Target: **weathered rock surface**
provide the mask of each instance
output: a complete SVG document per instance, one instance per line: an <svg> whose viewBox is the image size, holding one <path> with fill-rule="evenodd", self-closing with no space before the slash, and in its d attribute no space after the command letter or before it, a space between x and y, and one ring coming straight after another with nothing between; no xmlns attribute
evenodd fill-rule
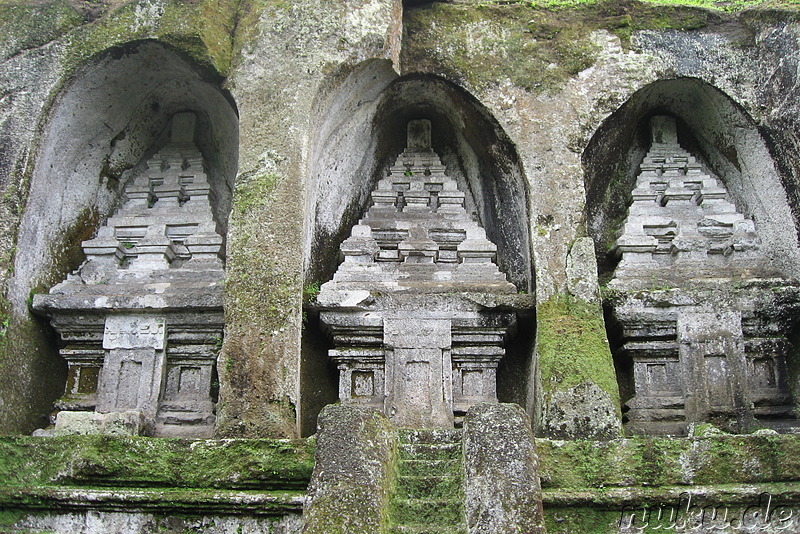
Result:
<svg viewBox="0 0 800 534"><path fill-rule="evenodd" d="M58 413L56 420L56 428L52 434L56 436L100 434L138 436L144 427L142 413L138 411L117 412L105 414L101 413L63 411Z"/></svg>
<svg viewBox="0 0 800 534"><path fill-rule="evenodd" d="M567 290L572 296L588 302L598 302L600 298L597 271L597 262L594 250L594 242L591 238L585 237L576 240L573 244L567 257L566 266L566 278Z"/></svg>
<svg viewBox="0 0 800 534"><path fill-rule="evenodd" d="M216 193L232 206L227 245L226 337L220 361L218 431L225 436L290 436L313 432L316 414L337 392L313 315L303 331L302 286L325 282L336 270L338 248L362 212L379 177L401 150L402 124L429 114L455 141L437 148L498 250L499 267L519 289L535 293L539 317L539 362L530 346L508 348L517 354L508 383L521 376L518 399L536 419L537 431L590 416L590 432L609 430L607 414L621 420L616 380L599 307L585 313L568 302L554 311L566 294L584 294L576 269L575 239L588 234L594 241L601 283L609 279L615 266L610 250L623 219L646 146L641 125L654 113L673 115L690 152L697 151L727 188L730 202L755 225L766 259L790 281L800 274L798 258L800 107L798 16L780 7L725 14L688 7L615 2L551 9L509 2L363 0L239 2L150 0L79 3L58 0L0 5L0 224L0 270L5 292L0 312L0 373L7 379L0 391L0 431L27 432L44 422L67 377L48 332L28 317L30 290L44 292L81 264L80 242L91 237L117 207L129 176L175 112L191 110L206 118L201 152L219 157L208 172L218 176ZM752 332L783 322L784 333L794 334L796 316L779 283L760 281L765 295L774 293L778 317L744 326ZM699 298L703 315L727 294L693 288L667 307L688 308ZM348 306L367 306L364 293L345 299ZM796 388L797 372L788 365L788 383ZM573 408L574 392L590 404ZM566 399L545 411L553 395ZM740 504L752 489L737 489ZM592 403L603 406L598 413L585 413ZM625 498L623 488L607 499Z"/></svg>
<svg viewBox="0 0 800 534"><path fill-rule="evenodd" d="M543 415L540 431L545 435L554 439L572 439L587 436L597 439L612 439L620 435L620 419L615 403L609 394L592 381L588 381L571 387L558 389L549 395L546 405L542 407Z"/></svg>
<svg viewBox="0 0 800 534"><path fill-rule="evenodd" d="M311 252L303 247L310 144L315 134L318 119L330 110L315 112L316 99L323 99L340 76L368 60L393 60L399 52L400 0L337 0L333 2L272 2L260 9L253 3L243 15L251 22L240 34L242 46L236 58L236 67L227 82L238 107L241 131L250 133L241 137L238 174L228 242L227 279L226 287L227 337L233 341L224 345L220 359L220 407L217 423L218 434L230 436L294 436L299 434L303 408L300 395L303 268L304 256Z"/></svg>

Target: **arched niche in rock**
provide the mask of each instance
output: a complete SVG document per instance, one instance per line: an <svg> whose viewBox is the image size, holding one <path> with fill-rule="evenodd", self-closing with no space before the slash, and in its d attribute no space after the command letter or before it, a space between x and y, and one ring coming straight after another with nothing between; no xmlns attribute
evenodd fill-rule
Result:
<svg viewBox="0 0 800 534"><path fill-rule="evenodd" d="M142 41L111 49L99 55L79 72L57 98L47 122L33 172L28 199L19 234L14 278L9 297L19 310L33 287L51 285L80 264L80 240L89 238L97 227L119 204L122 191L141 163L165 143L168 135L166 128L172 115L182 111L195 111L198 121L196 143L206 159L214 200L215 217L224 236L238 160L238 115L233 99L219 87L220 80L165 45L152 41Z"/></svg>
<svg viewBox="0 0 800 534"><path fill-rule="evenodd" d="M306 215L305 284L321 284L331 279L339 264L339 247L370 206L370 195L406 147L408 122L419 119L430 120L432 148L465 195L465 206L472 219L485 228L487 237L497 245L497 265L520 292L533 292L534 280L528 219L528 191L523 169L514 145L488 109L462 88L440 77L424 74L414 74L398 77L388 61L372 61L334 77L336 81L320 95L314 114L318 134L311 147ZM304 433L312 432L317 414L323 405L337 400L335 371L327 361L323 334L316 327L314 312L310 309L303 340L302 423ZM524 406L527 387L517 377L526 374L532 330L525 324L516 340L519 347L511 349L498 376L498 394L501 400L518 402Z"/></svg>
<svg viewBox="0 0 800 534"><path fill-rule="evenodd" d="M729 431L742 432L765 426L781 430L795 426L794 397L798 382L795 332L799 303L797 277L800 267L796 231L787 198L769 148L754 121L726 94L699 79L685 78L655 82L638 91L600 126L583 154L587 193L586 224L596 243L600 277L612 288L604 300L607 326L620 388L627 433L685 435L690 423L711 422Z"/></svg>
<svg viewBox="0 0 800 534"><path fill-rule="evenodd" d="M14 274L9 287L9 298L17 314L27 316L27 300L32 293L42 293L80 266L85 257L80 243L89 239L123 203L125 187L145 170L145 162L169 141L171 118L180 112L191 112L197 120L193 142L203 155L216 233L225 237L238 158L238 114L233 100L221 87L219 77L197 65L170 47L156 41L140 41L113 48L98 55L78 71L57 97L47 119L33 169L29 194L19 230ZM48 391L51 401L63 391ZM57 362L55 347L47 358Z"/></svg>
<svg viewBox="0 0 800 534"><path fill-rule="evenodd" d="M468 211L485 227L488 236L498 247L498 266L521 291L532 292L534 281L528 219L528 192L521 163L513 143L487 109L464 89L437 76L418 74L397 77L388 61L368 62L345 78L333 95L326 95L327 110L319 110L319 133L311 152L310 180L307 210L306 281L325 281L331 277L337 266L338 247L368 207L369 195L405 147L407 122L416 119L429 119L432 123L432 146L466 195Z"/></svg>
<svg viewBox="0 0 800 534"><path fill-rule="evenodd" d="M650 146L649 118L658 115L670 116L676 119L678 139L683 148L699 158L723 182L736 209L756 225L764 252L774 260L774 266L786 276L797 277L800 273L800 257L795 229L785 192L769 149L756 124L740 106L720 90L699 79L682 78L655 82L639 90L602 123L591 139L582 156L587 192L586 216L588 231L595 241L601 279L609 280L616 265L616 260L611 252L617 233L627 213L631 191L634 187L641 162Z"/></svg>

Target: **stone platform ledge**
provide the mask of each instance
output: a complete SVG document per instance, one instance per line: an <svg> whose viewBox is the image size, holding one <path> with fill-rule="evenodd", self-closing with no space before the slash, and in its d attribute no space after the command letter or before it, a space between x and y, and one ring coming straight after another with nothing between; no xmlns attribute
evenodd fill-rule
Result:
<svg viewBox="0 0 800 534"><path fill-rule="evenodd" d="M770 496L775 504L800 506L800 482L777 482L756 484L731 484L692 486L677 486L646 488L641 487L627 488L602 488L542 490L542 499L545 510L549 507L597 507L617 510L621 507L633 507L650 506L668 503L686 502L690 494L693 502L699 506L712 505L739 506L749 506L758 503L760 496Z"/></svg>
<svg viewBox="0 0 800 534"><path fill-rule="evenodd" d="M174 491L176 495L212 495L216 492L231 491L251 491L265 495L271 492L305 492L314 466L315 441L311 439L288 440L268 439L201 439L87 435L55 437L0 436L0 485L7 495L30 492L46 494L61 491L98 491L115 493L111 488L121 488L148 495L154 492Z"/></svg>
<svg viewBox="0 0 800 534"><path fill-rule="evenodd" d="M633 299L640 299L654 303L674 305L685 305L694 301L703 302L714 296L725 295L732 298L738 296L748 296L765 292L778 295L797 296L800 292L800 280L780 278L758 278L738 280L733 280L729 278L718 278L714 279L683 279L680 284L656 279L644 280L638 280L626 285L609 283L602 291L603 300L612 301L621 301Z"/></svg>
<svg viewBox="0 0 800 534"><path fill-rule="evenodd" d="M722 434L697 437L680 438L651 436L602 441L582 440L565 441L545 439L536 439L543 492L568 491L611 492L620 488L624 491L645 491L649 488L694 487L730 485L751 486L779 483L800 483L800 434Z"/></svg>
<svg viewBox="0 0 800 534"><path fill-rule="evenodd" d="M0 509L9 508L24 510L68 511L143 512L180 512L187 513L251 515L264 516L281 516L291 513L301 514L306 492L273 492L183 489L96 489L40 487L24 488L0 486Z"/></svg>
<svg viewBox="0 0 800 534"><path fill-rule="evenodd" d="M317 311L346 308L354 310L369 310L377 307L378 302L390 301L400 306L407 304L415 304L423 299L431 308L448 308L457 297L464 302L473 305L478 308L491 309L502 311L534 310L536 306L536 298L535 294L519 293L500 294L488 292L456 291L444 290L421 295L413 292L403 293L404 292L391 293L387 291L352 290L330 290L327 295L309 302L304 305L306 309Z"/></svg>
<svg viewBox="0 0 800 534"><path fill-rule="evenodd" d="M187 306L196 311L215 311L223 309L223 296L222 289L218 287L203 287L199 288L177 288L181 293L172 292L143 294L138 296L122 295L75 295L53 294L35 295L33 301L33 309L40 313L45 314L60 310L97 313L101 311L117 311L122 310L131 311L186 312Z"/></svg>

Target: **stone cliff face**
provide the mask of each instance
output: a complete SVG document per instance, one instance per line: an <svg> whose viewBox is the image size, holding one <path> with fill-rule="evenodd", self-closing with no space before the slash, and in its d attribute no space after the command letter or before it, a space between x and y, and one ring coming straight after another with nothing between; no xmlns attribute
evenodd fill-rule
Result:
<svg viewBox="0 0 800 534"><path fill-rule="evenodd" d="M709 419L736 432L767 426L792 429L800 386L796 324L797 280L800 275L800 108L800 14L788 3L753 4L734 12L624 0L572 5L483 1L416 2L396 0L76 1L6 2L0 6L0 265L4 292L0 307L0 433L26 433L47 426L55 400L63 396L68 372L49 322L31 313L32 295L45 294L85 262L82 246L126 203L125 190L146 172L146 162L166 145L171 117L188 110L198 118L193 142L203 155L216 231L224 241L224 339L219 339L215 375L215 436L226 438L297 438L313 434L320 409L339 398L338 377L327 361L328 342L315 294L337 271L339 247L371 204L371 195L405 147L405 125L420 118L431 122L431 146L466 199L464 208L497 247L496 264L526 301L497 372L497 399L524 406L538 435L561 439L619 437L648 352L625 353L631 342L678 343L678 332L705 332L703 324L663 335L652 315L667 308L676 317L688 309L701 324L718 301L737 309L725 313L742 363L734 383L724 379L726 364L710 353L723 391L747 391L746 362L759 366L767 388L769 363L753 346L781 347L771 361L780 368L780 424L767 424L772 408L755 406L711 416L698 407L666 425L678 435ZM613 248L629 215L642 162L651 148L649 122L654 115L674 119L678 144L724 187L726 202L755 230L753 242L768 269L751 277L713 268L679 277L625 272L637 283L606 290L621 264ZM681 251L665 244L674 220L660 223L659 260L668 266ZM483 296L469 305L500 310L506 305ZM691 404L695 391L671 395ZM719 220L706 234L724 231ZM748 402L741 394L727 408ZM654 237L642 221L640 235Z"/></svg>
<svg viewBox="0 0 800 534"><path fill-rule="evenodd" d="M443 139L469 135L442 153L443 160L468 182L478 199L490 192L478 178L493 172L516 174L527 189L513 192L524 213L498 216L480 202L474 207L489 231L512 236L521 225L529 236L512 245L517 256L500 253L501 267L543 302L567 291L566 263L572 243L586 230L595 242L602 280L608 260L605 251L627 207L618 198L629 186L642 148L634 135L640 117L660 107L683 119L715 169L733 169L732 194L764 229L788 275L796 275L797 170L795 161L797 28L794 13L777 7L731 14L675 6L659 11L647 4L619 2L572 8L536 9L523 4L459 3L407 4L374 1L354 4L171 2L98 3L92 8L67 2L3 5L4 38L3 174L6 200L3 204L7 334L3 339L12 380L3 396L5 428L23 430L38 426L60 388L61 366L40 324L29 320L26 302L30 294L50 287L82 262L79 245L110 215L135 164L153 147L171 114L181 108L204 109L209 135L201 148L233 194L227 258L228 339L221 354L221 410L219 428L228 435L295 434L298 420L310 431L318 405L303 406L303 382L316 382L314 364L301 354L301 286L323 283L333 272L336 248L364 207L376 175L399 152L395 119L427 112L439 122ZM487 127L454 128L469 107L458 94L469 94L500 137L477 136ZM510 396L534 410L532 382ZM341 197L334 210L323 197L332 190ZM398 77L411 76L408 83L388 87ZM220 116L222 99L235 104ZM71 182L68 196L53 190ZM510 206L502 193L492 201ZM472 146L467 157L458 143Z"/></svg>

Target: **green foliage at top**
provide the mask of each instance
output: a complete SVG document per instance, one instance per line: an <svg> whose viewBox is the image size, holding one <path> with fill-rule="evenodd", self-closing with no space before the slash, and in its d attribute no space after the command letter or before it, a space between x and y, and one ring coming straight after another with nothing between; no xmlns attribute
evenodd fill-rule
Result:
<svg viewBox="0 0 800 534"><path fill-rule="evenodd" d="M320 290L320 286L319 282L313 282L308 284L304 285L303 290L303 298L304 304L309 304L313 302L319 294Z"/></svg>

